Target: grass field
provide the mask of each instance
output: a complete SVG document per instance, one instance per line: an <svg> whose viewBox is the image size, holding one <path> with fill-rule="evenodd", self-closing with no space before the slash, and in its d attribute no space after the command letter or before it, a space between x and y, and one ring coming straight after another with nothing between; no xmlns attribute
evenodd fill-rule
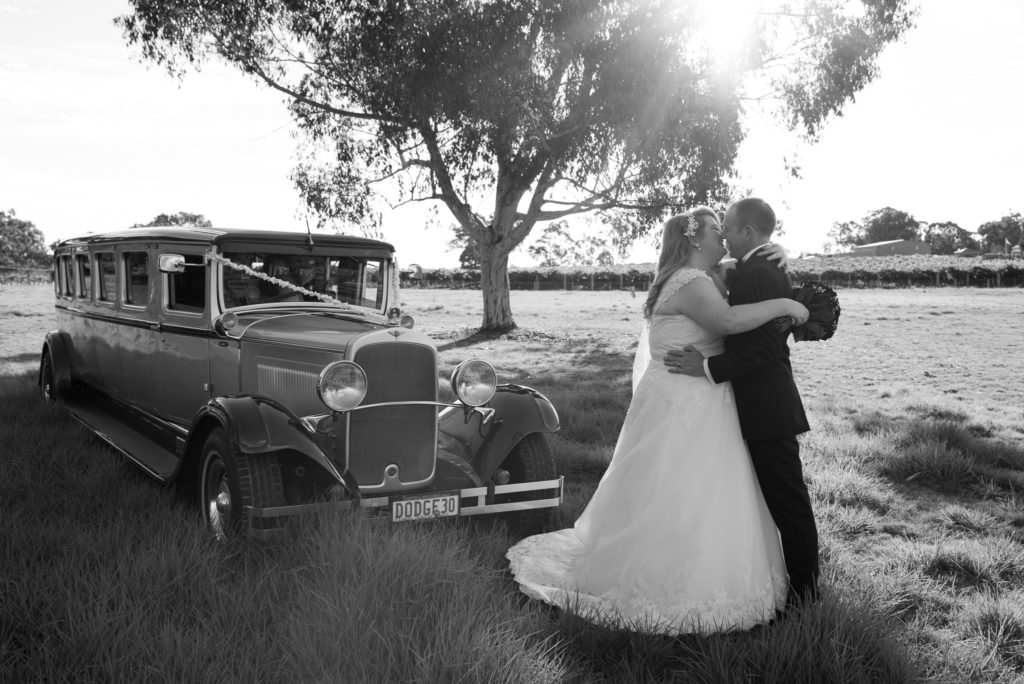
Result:
<svg viewBox="0 0 1024 684"><path fill-rule="evenodd" d="M1024 680L1024 403L1020 344L1024 336L1024 290L840 290L844 313L833 341L792 345L794 367L814 429L801 442L821 534L825 600L778 625L756 632L670 639L606 631L524 599L505 570L504 551L516 539L500 525L466 521L395 526L362 514L313 520L297 537L277 545L215 545L205 537L193 508L142 476L66 417L38 401L34 378L42 335L52 327L50 288L25 286L0 289L0 441L5 475L0 481L0 681L516 682L671 681L865 682L870 681L1016 682ZM511 292L519 330L500 338L472 337L481 310L478 291L407 290L401 298L420 328L440 340L444 368L472 355L494 362L502 380L530 385L546 393L559 409L564 428L552 443L567 484L568 498L549 524L568 527L581 511L607 464L629 400L629 375L643 300L626 292Z"/></svg>

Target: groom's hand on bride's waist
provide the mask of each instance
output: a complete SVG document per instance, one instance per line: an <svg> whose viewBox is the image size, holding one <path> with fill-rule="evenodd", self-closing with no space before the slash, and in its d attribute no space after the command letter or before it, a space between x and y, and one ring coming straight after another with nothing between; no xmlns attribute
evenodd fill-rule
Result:
<svg viewBox="0 0 1024 684"><path fill-rule="evenodd" d="M700 377L705 376L704 363L704 357L696 348L691 345L687 345L681 349L672 349L667 351L664 362L670 373L684 374L696 377Z"/></svg>

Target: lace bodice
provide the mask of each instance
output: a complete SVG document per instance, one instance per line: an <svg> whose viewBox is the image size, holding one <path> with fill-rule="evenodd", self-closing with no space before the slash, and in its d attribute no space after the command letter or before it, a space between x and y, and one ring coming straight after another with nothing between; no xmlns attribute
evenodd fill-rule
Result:
<svg viewBox="0 0 1024 684"><path fill-rule="evenodd" d="M703 270L692 268L682 268L671 276L665 283L653 309L648 333L651 357L652 361L660 361L668 349L677 349L687 345L693 345L706 356L718 354L724 350L723 338L705 328L689 317L681 314L657 314L664 305L679 289L697 278L710 278Z"/></svg>

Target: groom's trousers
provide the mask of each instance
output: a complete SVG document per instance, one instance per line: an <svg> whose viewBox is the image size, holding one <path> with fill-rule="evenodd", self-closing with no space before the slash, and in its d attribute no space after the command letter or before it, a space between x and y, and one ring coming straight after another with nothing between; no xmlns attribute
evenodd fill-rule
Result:
<svg viewBox="0 0 1024 684"><path fill-rule="evenodd" d="M790 578L789 602L817 599L817 583L819 572L818 547L818 535L808 491L804 481L799 453L799 441L794 437L781 439L761 440L747 440L750 456L766 503L780 534L786 567Z"/></svg>

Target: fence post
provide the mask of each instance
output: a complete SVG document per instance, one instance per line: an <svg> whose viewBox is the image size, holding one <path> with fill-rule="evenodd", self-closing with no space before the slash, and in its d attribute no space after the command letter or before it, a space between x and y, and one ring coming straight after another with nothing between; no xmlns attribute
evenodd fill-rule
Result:
<svg viewBox="0 0 1024 684"><path fill-rule="evenodd" d="M568 290L567 281L567 275L564 271L563 274L563 290Z"/></svg>
<svg viewBox="0 0 1024 684"><path fill-rule="evenodd" d="M539 274L535 275L535 280L534 287L535 291L539 291L540 287Z"/></svg>
<svg viewBox="0 0 1024 684"><path fill-rule="evenodd" d="M590 279L590 290L594 292L594 275L592 272Z"/></svg>

